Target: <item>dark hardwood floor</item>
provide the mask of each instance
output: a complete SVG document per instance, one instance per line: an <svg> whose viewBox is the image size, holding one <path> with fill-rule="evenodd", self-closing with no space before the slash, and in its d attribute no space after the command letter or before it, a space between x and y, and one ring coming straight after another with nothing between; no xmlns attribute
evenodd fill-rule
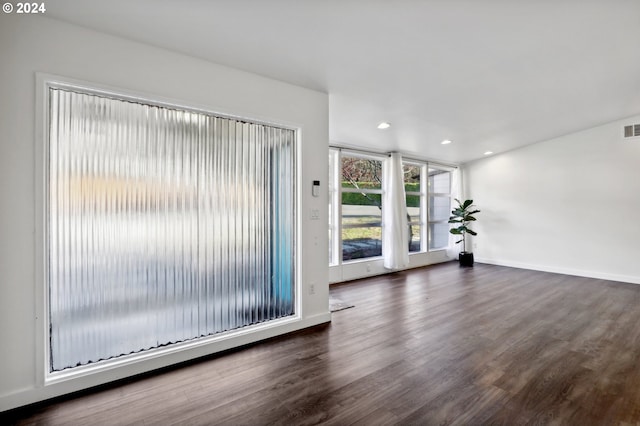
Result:
<svg viewBox="0 0 640 426"><path fill-rule="evenodd" d="M262 343L70 399L10 413L14 418L9 423L78 425L115 424L156 425L172 424L287 425L310 424L349 425L400 424L404 425L555 424L580 425L633 424L640 422L640 286L585 278L478 264L473 268L461 268L454 262L332 286L332 295L356 306L333 314L333 323Z"/></svg>

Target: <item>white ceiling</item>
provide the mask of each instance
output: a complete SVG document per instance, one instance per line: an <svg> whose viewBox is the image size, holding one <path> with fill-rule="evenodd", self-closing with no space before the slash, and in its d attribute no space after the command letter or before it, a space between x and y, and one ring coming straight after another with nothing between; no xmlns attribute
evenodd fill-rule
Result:
<svg viewBox="0 0 640 426"><path fill-rule="evenodd" d="M424 158L461 163L482 157L487 149L497 153L630 116L640 114L640 0L226 0L50 0L46 2L48 16L291 83L329 93L331 143L386 151L399 150ZM377 124L384 120L393 124L389 130L377 130ZM439 144L444 139L454 140L449 146Z"/></svg>

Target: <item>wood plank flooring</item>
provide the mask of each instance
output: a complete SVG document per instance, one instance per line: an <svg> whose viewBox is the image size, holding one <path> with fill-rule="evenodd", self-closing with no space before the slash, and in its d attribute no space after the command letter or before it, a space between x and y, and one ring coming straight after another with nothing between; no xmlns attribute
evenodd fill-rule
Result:
<svg viewBox="0 0 640 426"><path fill-rule="evenodd" d="M189 425L301 425L314 424L343 425L416 424L420 425L541 424L587 425L630 424L640 423L640 286L636 285L479 264L472 268L461 268L454 262L332 286L331 295L356 306L333 314L333 323L268 341L68 399L11 412L2 424L81 425L121 424L142 425L184 424Z"/></svg>

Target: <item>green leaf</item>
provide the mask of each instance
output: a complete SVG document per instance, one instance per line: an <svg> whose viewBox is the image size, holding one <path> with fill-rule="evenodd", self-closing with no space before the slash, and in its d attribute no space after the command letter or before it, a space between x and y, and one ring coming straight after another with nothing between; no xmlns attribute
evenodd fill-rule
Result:
<svg viewBox="0 0 640 426"><path fill-rule="evenodd" d="M479 210L476 209L476 210L469 212L468 214L472 215L473 214L478 213L481 211Z"/></svg>
<svg viewBox="0 0 640 426"><path fill-rule="evenodd" d="M475 217L471 216L465 216L464 219L466 221L476 221L477 219Z"/></svg>
<svg viewBox="0 0 640 426"><path fill-rule="evenodd" d="M462 203L462 208L463 210L468 208L468 207L472 205L473 201L474 200L465 200L463 204Z"/></svg>
<svg viewBox="0 0 640 426"><path fill-rule="evenodd" d="M455 235L459 235L463 233L457 228L452 228L451 230L450 228L450 233Z"/></svg>
<svg viewBox="0 0 640 426"><path fill-rule="evenodd" d="M472 235L474 236L478 234L474 231L470 229L467 229L467 232Z"/></svg>

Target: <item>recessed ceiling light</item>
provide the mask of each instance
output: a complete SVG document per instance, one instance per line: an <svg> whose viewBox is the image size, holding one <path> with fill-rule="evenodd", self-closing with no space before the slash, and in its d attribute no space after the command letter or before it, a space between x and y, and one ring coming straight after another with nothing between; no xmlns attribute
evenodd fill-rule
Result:
<svg viewBox="0 0 640 426"><path fill-rule="evenodd" d="M444 139L441 143L441 144L446 145L452 143L452 141L447 139L445 141Z"/></svg>
<svg viewBox="0 0 640 426"><path fill-rule="evenodd" d="M379 129L386 129L390 127L391 126L390 123L386 122L382 122L376 127Z"/></svg>
<svg viewBox="0 0 640 426"><path fill-rule="evenodd" d="M485 154L483 155L490 155L494 153L491 151L487 151L483 153Z"/></svg>

